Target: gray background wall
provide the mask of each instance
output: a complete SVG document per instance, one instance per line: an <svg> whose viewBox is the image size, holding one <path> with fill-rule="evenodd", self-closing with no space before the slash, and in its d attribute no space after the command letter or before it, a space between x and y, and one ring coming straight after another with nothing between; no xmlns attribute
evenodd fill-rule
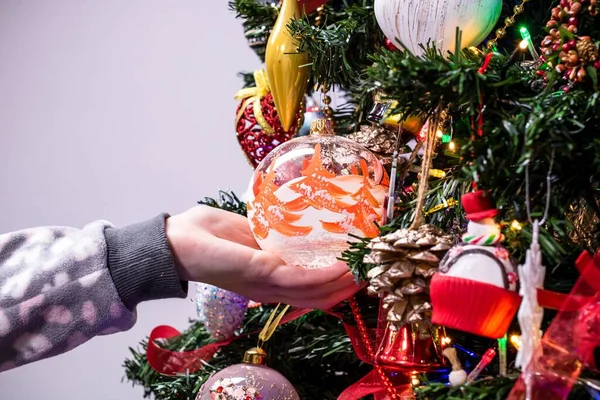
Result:
<svg viewBox="0 0 600 400"><path fill-rule="evenodd" d="M236 103L232 97L242 84L235 74L242 70L251 71L259 67L259 61L246 45L241 25L229 10L225 0L0 0L0 233L41 224L80 226L95 219L106 219L120 226L152 217L162 211L177 213L195 204L198 198L215 195L218 188L231 188L241 193L246 189L251 172L238 147L233 130ZM183 330L195 310L192 300L188 299L147 303L139 307L137 325L130 331L108 337L100 337L65 355L0 374L0 400L62 400L66 399L107 400L141 399L141 391L121 382L123 371L121 364L128 353L127 346L134 346L156 325L169 324Z"/></svg>

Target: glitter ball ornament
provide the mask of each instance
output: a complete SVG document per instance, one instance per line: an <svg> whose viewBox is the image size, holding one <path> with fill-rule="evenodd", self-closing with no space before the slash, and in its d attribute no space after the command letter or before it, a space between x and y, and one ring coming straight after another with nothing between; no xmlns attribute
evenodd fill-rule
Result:
<svg viewBox="0 0 600 400"><path fill-rule="evenodd" d="M507 251L500 244L504 238L494 220L499 211L492 206L489 193L482 191L462 195L461 201L470 222L461 243L450 250L440 263L440 272L432 277L430 293L433 309L432 321L438 324L478 335L496 339L505 335L513 318L518 310L521 300L517 292L518 275L516 266Z"/></svg>
<svg viewBox="0 0 600 400"><path fill-rule="evenodd" d="M302 124L302 112L298 112L295 121L286 133L283 128L273 101L265 71L261 70L254 73L256 87L244 89L236 94L236 99L241 101L236 114L236 132L238 141L250 164L255 167L277 146L291 139Z"/></svg>
<svg viewBox="0 0 600 400"><path fill-rule="evenodd" d="M255 348L246 352L243 363L227 367L209 378L199 391L196 400L300 400L299 396L290 382L278 372L262 364L266 355L263 350Z"/></svg>
<svg viewBox="0 0 600 400"><path fill-rule="evenodd" d="M242 296L211 285L201 284L197 284L196 291L196 299L198 319L202 322L205 328L210 334L213 339L220 340L224 340L232 337L236 330L240 328L244 320L249 303L249 300Z"/></svg>
<svg viewBox="0 0 600 400"><path fill-rule="evenodd" d="M334 135L330 123L325 119L319 119L312 124L311 135L294 139L280 146L263 160L256 170L253 178L254 198L248 202L248 218L254 236L262 249L275 253L290 265L300 265L310 269L331 266L348 246L348 233L366 237L376 237L379 233L376 223L381 220L383 202L388 190L388 178L381 164L373 153L353 141Z"/></svg>

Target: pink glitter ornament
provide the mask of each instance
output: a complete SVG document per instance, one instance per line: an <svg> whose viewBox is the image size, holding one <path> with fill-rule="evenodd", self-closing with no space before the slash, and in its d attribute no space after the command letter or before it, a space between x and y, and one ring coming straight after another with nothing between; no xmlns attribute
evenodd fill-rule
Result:
<svg viewBox="0 0 600 400"><path fill-rule="evenodd" d="M213 375L202 387L195 400L300 400L299 396L291 383L281 374L263 364L266 353L261 349L255 348L246 352L243 363L230 366Z"/></svg>

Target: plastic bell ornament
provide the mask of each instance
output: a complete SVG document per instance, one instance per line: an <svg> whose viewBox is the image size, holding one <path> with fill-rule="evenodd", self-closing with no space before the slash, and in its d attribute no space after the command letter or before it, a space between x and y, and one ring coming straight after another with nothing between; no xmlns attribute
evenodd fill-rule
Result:
<svg viewBox="0 0 600 400"><path fill-rule="evenodd" d="M448 369L448 364L442 353L442 340L444 336L442 328L430 324L426 322L420 323L407 323L396 329L390 326L386 328L379 348L376 354L376 363L387 368L403 371L432 372Z"/></svg>
<svg viewBox="0 0 600 400"><path fill-rule="evenodd" d="M202 387L195 400L301 400L293 385L280 373L264 365L266 354L261 348L254 348L247 351L244 356L243 363L230 366L210 377Z"/></svg>

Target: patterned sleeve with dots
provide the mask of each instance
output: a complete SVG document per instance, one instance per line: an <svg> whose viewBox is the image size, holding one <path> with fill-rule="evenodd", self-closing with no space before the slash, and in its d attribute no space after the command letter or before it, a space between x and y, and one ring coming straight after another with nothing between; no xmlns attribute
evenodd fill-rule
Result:
<svg viewBox="0 0 600 400"><path fill-rule="evenodd" d="M135 308L140 301L172 297L185 298L187 290L186 284L179 281L164 229L166 215L161 215L149 221L119 229L104 221L93 222L82 229L59 227L41 227L0 235L0 372L66 352L96 336L120 332L132 327L136 320Z"/></svg>

